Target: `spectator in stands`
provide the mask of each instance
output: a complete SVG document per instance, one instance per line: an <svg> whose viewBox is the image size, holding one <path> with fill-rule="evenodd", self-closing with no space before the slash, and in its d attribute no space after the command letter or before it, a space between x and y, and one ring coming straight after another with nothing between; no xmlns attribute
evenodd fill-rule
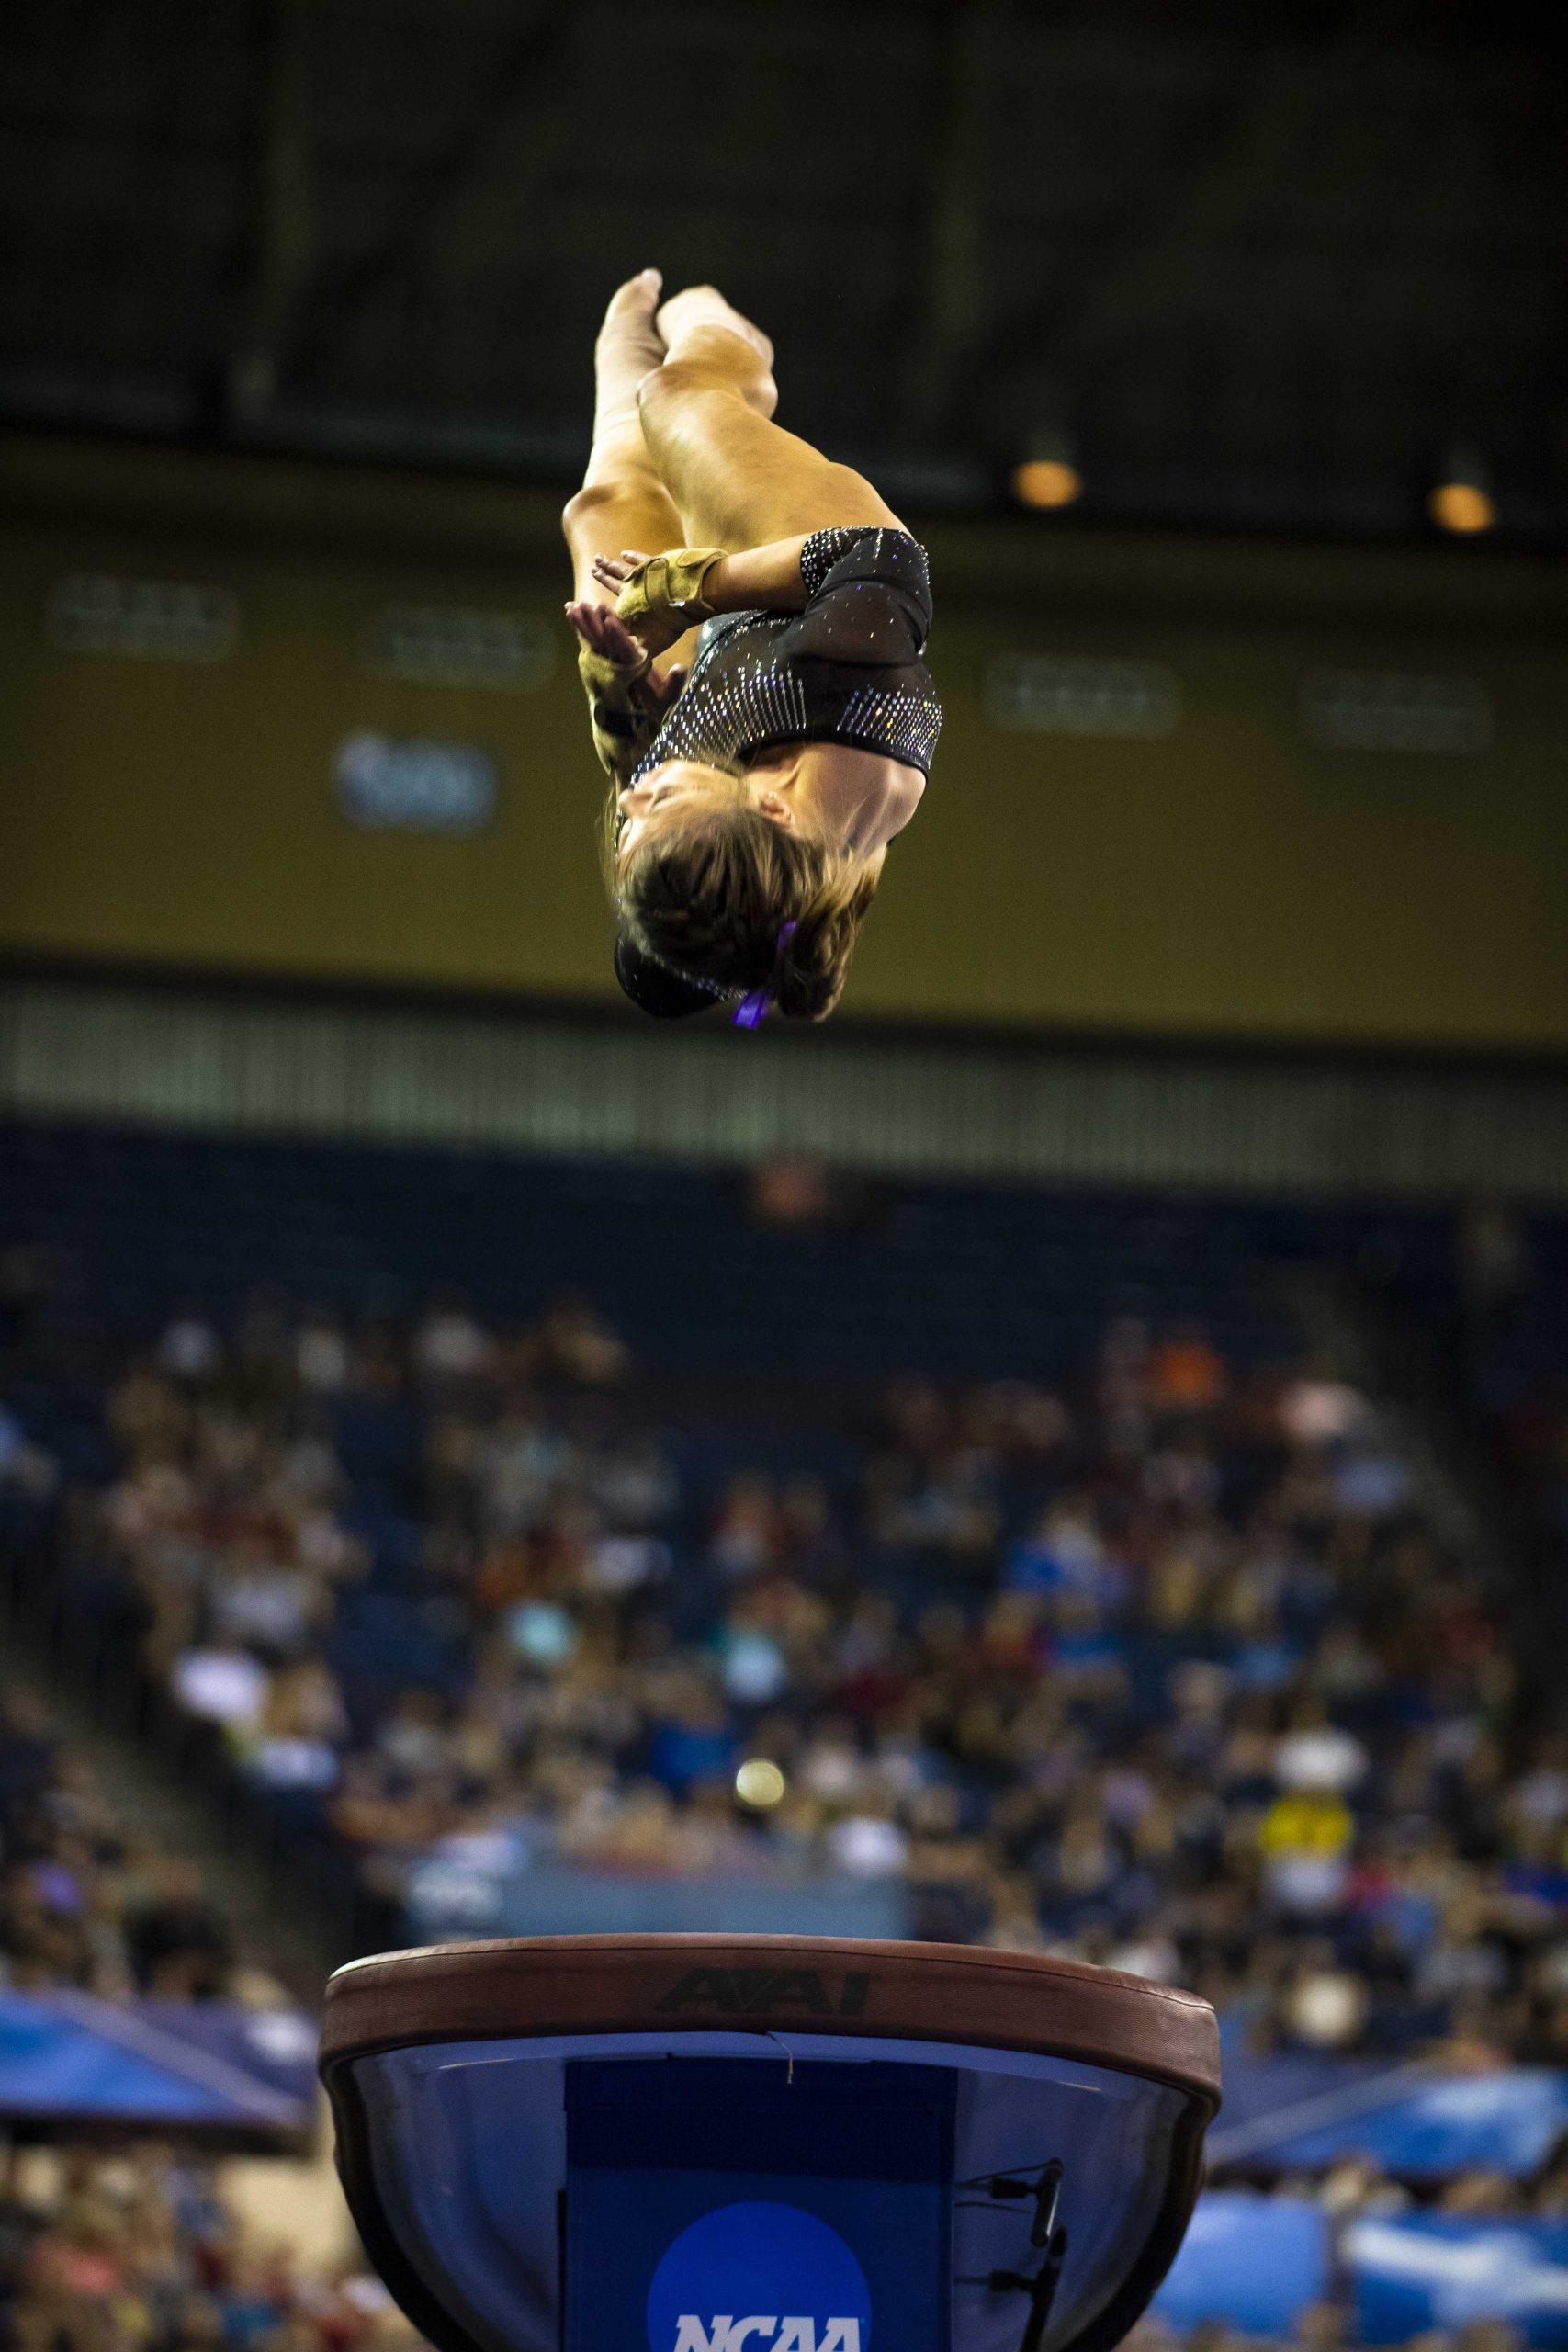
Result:
<svg viewBox="0 0 1568 2352"><path fill-rule="evenodd" d="M787 1476L730 1447L716 1478L676 1475L683 1432L651 1427L621 1340L584 1300L558 1300L534 1326L507 1332L450 1297L402 1329L254 1302L231 1334L194 1305L148 1360L129 1368L110 1405L122 1465L91 1510L74 1504L71 1540L112 1563L149 1620L147 1659L181 1704L220 1724L233 1763L296 1808L310 1803L383 1887L399 1885L434 1843L471 1870L515 1844L678 1871L730 1851L750 1869L886 1873L947 1908L953 1930L1103 1957L1110 1951L1247 2007L1260 2031L1321 2047L1393 2049L1450 2034L1552 2048L1568 1998L1548 1956L1567 1814L1547 1744L1509 1729L1506 1657L1475 1565L1445 1555L1427 1523L1399 1447L1367 1398L1313 1366L1288 1376L1231 1365L1201 1326L1113 1322L1069 1388L895 1383L858 1467ZM760 1811L726 1791L748 1754L777 1764L786 1794ZM30 1937L70 1935L30 1883L17 1893ZM1488 1874L1512 1871L1505 1933Z"/></svg>
<svg viewBox="0 0 1568 2352"><path fill-rule="evenodd" d="M59 1742L38 1699L13 1689L0 1693L0 1981L24 1991L68 1984L113 1999L141 1992L181 1998L222 1998L233 1990L231 1950L226 1925L203 1895L190 1864L152 1854L126 1833L115 1818L86 1760ZM247 1989L281 1998L257 1977Z"/></svg>
<svg viewBox="0 0 1568 2352"><path fill-rule="evenodd" d="M551 1300L532 1338L536 1376L546 1382L558 1381L590 1389L612 1389L623 1384L631 1363L630 1351L585 1294L565 1291Z"/></svg>
<svg viewBox="0 0 1568 2352"><path fill-rule="evenodd" d="M262 2245L203 2179L204 2168L152 2145L103 2154L83 2150L49 2164L31 2164L17 2150L0 2166L0 2342L7 2352L413 2352L419 2342L378 2283L353 2263L319 2270L301 2266L286 2248Z"/></svg>
<svg viewBox="0 0 1568 2352"><path fill-rule="evenodd" d="M220 1997L227 1988L233 1959L232 1940L226 1921L203 1893L200 1873L193 1863L182 1858L160 1857L153 1863L146 1891L127 1908L123 1928L136 1981L142 1989L162 1998L205 1999Z"/></svg>
<svg viewBox="0 0 1568 2352"><path fill-rule="evenodd" d="M1529 1288L1532 1272L1529 1235L1517 1211L1506 1202L1494 1198L1475 1198L1465 1204L1457 1220L1453 1243L1454 1277L1461 1305L1480 1340L1493 1333L1514 1313Z"/></svg>
<svg viewBox="0 0 1568 2352"><path fill-rule="evenodd" d="M38 1502L51 1494L57 1482L57 1466L50 1454L30 1441L21 1417L0 1397L0 1498L8 1492L19 1498Z"/></svg>

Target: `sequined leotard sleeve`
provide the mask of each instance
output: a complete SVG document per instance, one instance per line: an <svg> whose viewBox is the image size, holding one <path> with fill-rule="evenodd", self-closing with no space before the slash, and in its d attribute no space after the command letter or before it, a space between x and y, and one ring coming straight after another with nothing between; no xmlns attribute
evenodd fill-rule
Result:
<svg viewBox="0 0 1568 2352"><path fill-rule="evenodd" d="M687 759L733 770L765 748L790 741L836 741L891 757L927 774L941 726L941 706L921 656L932 618L928 561L924 549L906 532L871 526L823 530L807 538L800 560L807 603L798 615L750 611L719 616L704 626L688 682L634 772L634 781L668 760Z"/></svg>

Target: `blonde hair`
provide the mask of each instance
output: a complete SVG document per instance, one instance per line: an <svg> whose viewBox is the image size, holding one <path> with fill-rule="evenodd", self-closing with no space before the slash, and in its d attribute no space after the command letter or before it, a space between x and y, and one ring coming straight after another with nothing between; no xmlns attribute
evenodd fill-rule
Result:
<svg viewBox="0 0 1568 2352"><path fill-rule="evenodd" d="M611 889L634 944L664 966L698 982L740 994L767 985L781 1015L820 1022L832 1012L842 991L861 922L875 893L877 872L829 850L822 842L783 827L741 799L732 804L694 808L685 821L665 823L611 874ZM781 947L780 931L791 922L795 928Z"/></svg>

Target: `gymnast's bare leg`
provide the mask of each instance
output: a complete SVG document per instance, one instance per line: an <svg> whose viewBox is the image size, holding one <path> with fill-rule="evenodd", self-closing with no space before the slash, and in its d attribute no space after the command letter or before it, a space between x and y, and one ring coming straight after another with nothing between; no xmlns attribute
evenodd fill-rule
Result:
<svg viewBox="0 0 1568 2352"><path fill-rule="evenodd" d="M637 385L664 360L665 345L654 321L661 285L657 271L647 271L618 288L611 299L595 345L595 401L592 446L582 485L563 511L563 527L573 563L575 598L608 605L615 600L592 577L594 557L617 554L627 546L658 550L682 543L682 518L652 462L638 413Z"/></svg>
<svg viewBox="0 0 1568 2352"><path fill-rule="evenodd" d="M637 395L647 451L663 488L680 514L682 545L719 547L737 552L826 527L871 524L900 528L897 518L871 484L854 469L833 461L773 421L776 397L770 340L710 286L683 289L660 307L655 324L665 349L660 365L643 377ZM677 542L633 537L624 544L649 551Z"/></svg>

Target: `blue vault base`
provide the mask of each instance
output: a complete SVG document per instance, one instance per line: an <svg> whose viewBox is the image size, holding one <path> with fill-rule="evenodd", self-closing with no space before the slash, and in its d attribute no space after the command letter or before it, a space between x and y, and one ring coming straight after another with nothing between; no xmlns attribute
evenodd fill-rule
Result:
<svg viewBox="0 0 1568 2352"><path fill-rule="evenodd" d="M744 2062L677 2058L567 2066L563 2352L649 2346L649 2352L952 2352L951 2225L955 2091L953 2076L926 2066L794 2062L782 2046L777 2056Z"/></svg>

